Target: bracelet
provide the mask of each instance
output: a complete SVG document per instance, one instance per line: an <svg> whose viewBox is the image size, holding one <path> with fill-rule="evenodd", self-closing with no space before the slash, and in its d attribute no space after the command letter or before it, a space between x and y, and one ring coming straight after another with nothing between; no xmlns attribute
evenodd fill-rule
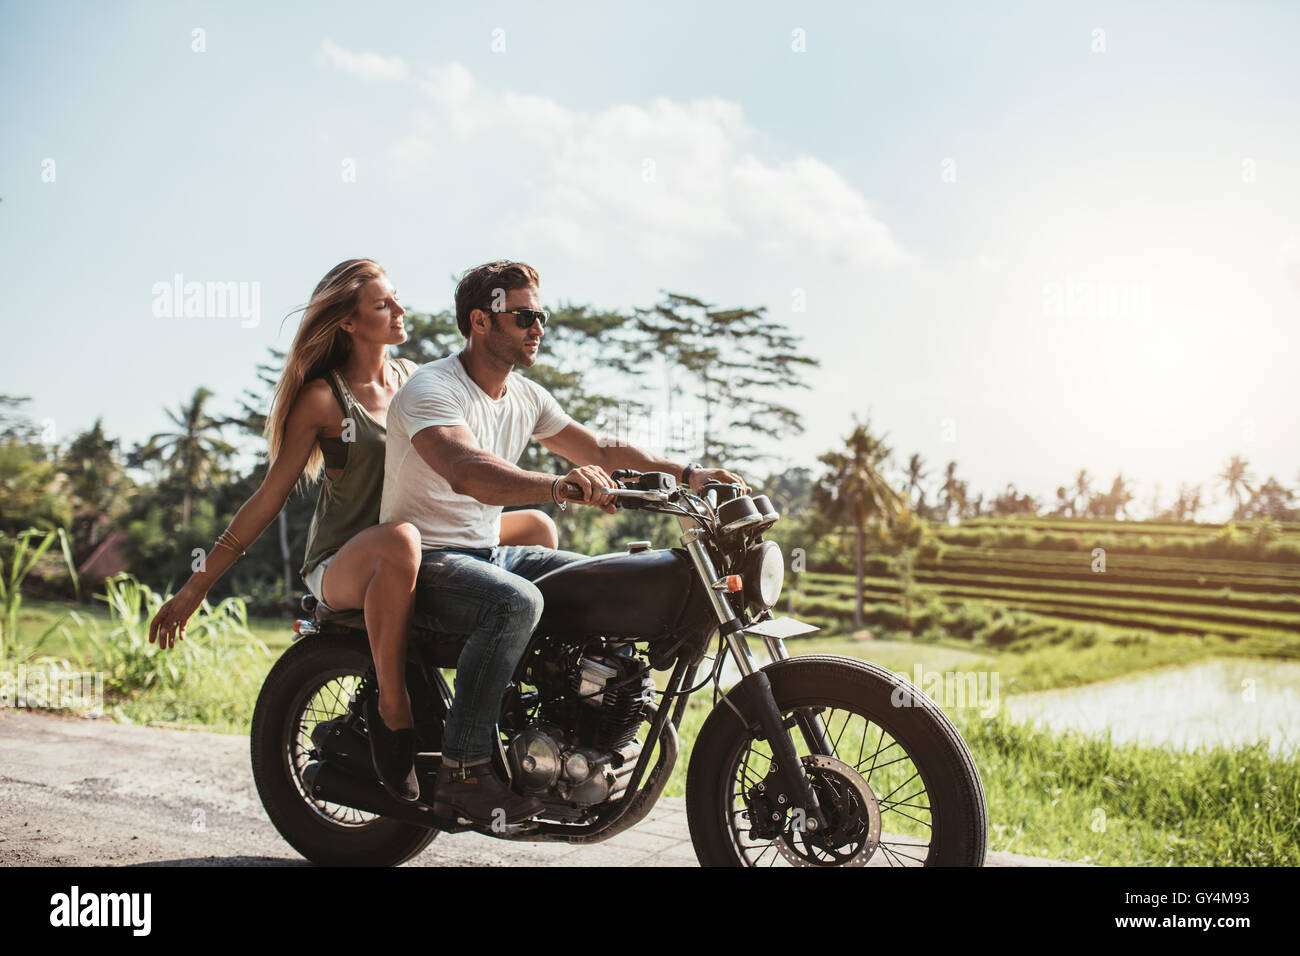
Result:
<svg viewBox="0 0 1300 956"><path fill-rule="evenodd" d="M235 535L228 528L220 533L214 545L214 551L216 547L225 547L233 552L236 556L236 560L244 555L246 551Z"/></svg>
<svg viewBox="0 0 1300 956"><path fill-rule="evenodd" d="M703 467L699 462L690 462L684 467L682 475L682 483L689 492L690 489L690 475L692 471Z"/></svg>
<svg viewBox="0 0 1300 956"><path fill-rule="evenodd" d="M557 492L560 483L563 479L563 476L558 476L553 483L551 492L553 501L561 511L567 511L567 501L563 500L558 497Z"/></svg>

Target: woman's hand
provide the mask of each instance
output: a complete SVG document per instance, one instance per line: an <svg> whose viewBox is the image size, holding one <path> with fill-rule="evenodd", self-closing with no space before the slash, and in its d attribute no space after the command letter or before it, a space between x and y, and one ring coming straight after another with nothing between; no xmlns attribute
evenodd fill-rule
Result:
<svg viewBox="0 0 1300 956"><path fill-rule="evenodd" d="M180 592L162 605L150 623L149 636L150 643L158 642L160 650L173 648L177 637L184 641L185 628L189 619L202 603L206 595L201 592L196 592L186 585Z"/></svg>

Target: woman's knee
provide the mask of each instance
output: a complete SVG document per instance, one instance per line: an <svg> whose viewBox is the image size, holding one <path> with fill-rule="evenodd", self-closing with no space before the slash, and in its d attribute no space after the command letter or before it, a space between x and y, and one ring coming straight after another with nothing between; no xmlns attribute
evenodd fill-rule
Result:
<svg viewBox="0 0 1300 956"><path fill-rule="evenodd" d="M418 570L421 558L421 539L419 530L410 522L391 522L378 526L381 536L378 543L379 558L385 563L412 573Z"/></svg>
<svg viewBox="0 0 1300 956"><path fill-rule="evenodd" d="M531 545L552 548L558 547L558 530L553 520L544 512L534 508L504 513L502 517L503 525L502 544L526 546Z"/></svg>

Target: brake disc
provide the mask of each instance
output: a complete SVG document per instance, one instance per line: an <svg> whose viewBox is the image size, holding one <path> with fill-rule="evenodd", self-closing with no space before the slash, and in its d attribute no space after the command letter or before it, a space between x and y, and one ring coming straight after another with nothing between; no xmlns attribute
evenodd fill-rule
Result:
<svg viewBox="0 0 1300 956"><path fill-rule="evenodd" d="M792 814L791 823L775 842L778 850L787 861L796 866L864 866L880 844L881 816L877 799L866 780L851 766L833 757L822 755L805 755L801 759L812 782L828 826L825 832L818 833L808 830L804 817L797 811ZM830 855L829 859L813 854L814 850Z"/></svg>

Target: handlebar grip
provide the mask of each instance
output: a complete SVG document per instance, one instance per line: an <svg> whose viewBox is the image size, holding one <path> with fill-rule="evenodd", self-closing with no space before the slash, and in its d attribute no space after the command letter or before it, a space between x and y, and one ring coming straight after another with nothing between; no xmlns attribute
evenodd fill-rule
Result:
<svg viewBox="0 0 1300 956"><path fill-rule="evenodd" d="M573 482L561 482L559 489L559 497L564 500L571 501L584 501L585 495L580 485Z"/></svg>
<svg viewBox="0 0 1300 956"><path fill-rule="evenodd" d="M585 495L580 485L573 482L561 482L558 490L560 498L566 501L572 501L581 502L585 500ZM623 503L615 496L614 503L615 509L621 509Z"/></svg>

